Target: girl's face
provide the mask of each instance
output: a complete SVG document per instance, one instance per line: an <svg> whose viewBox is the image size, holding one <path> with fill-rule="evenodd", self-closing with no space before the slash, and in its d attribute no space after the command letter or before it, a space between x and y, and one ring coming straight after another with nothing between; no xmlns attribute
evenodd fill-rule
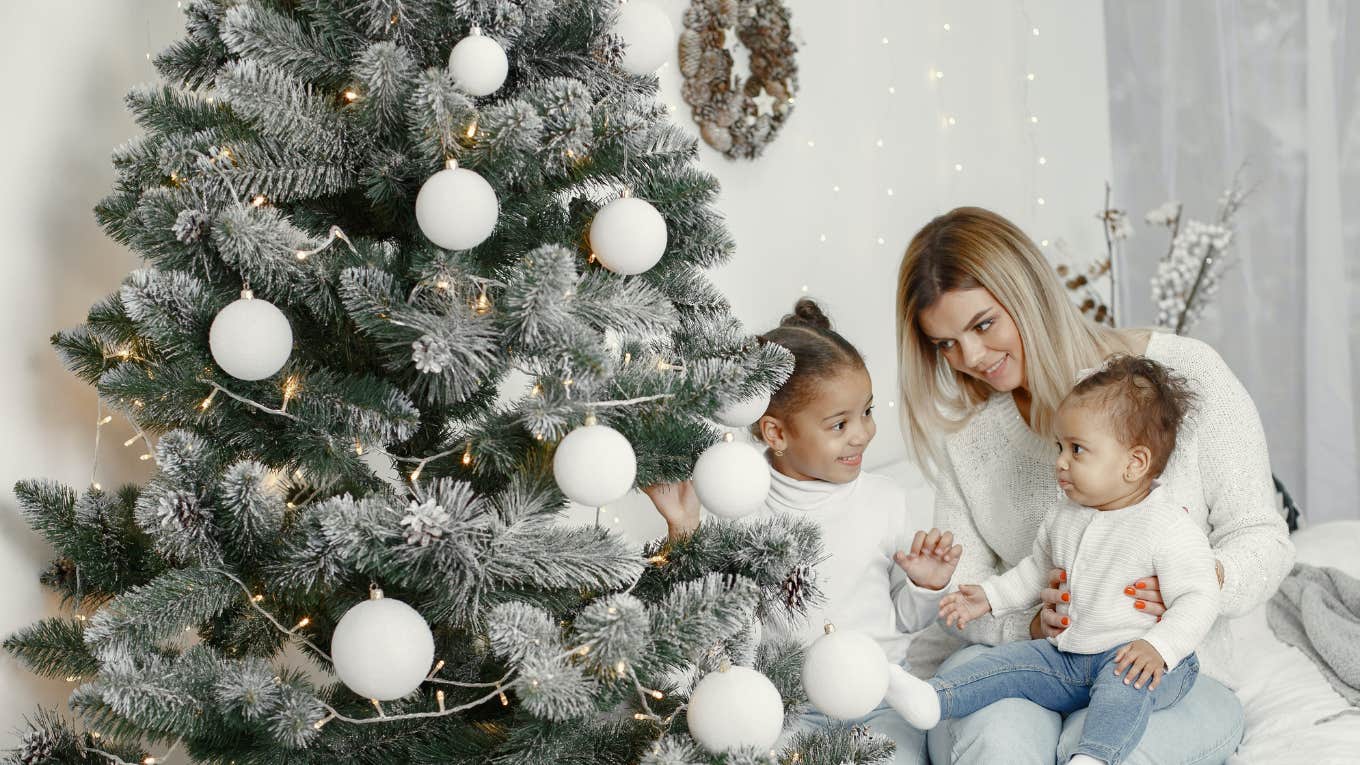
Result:
<svg viewBox="0 0 1360 765"><path fill-rule="evenodd" d="M986 288L947 291L920 314L918 319L921 330L954 370L984 382L1000 393L1026 387L1023 344L1017 327L1012 317Z"/></svg>
<svg viewBox="0 0 1360 765"><path fill-rule="evenodd" d="M847 368L831 377L821 380L811 401L786 417L765 416L760 423L762 436L771 449L784 452L782 456L771 457L776 470L796 480L820 480L835 483L848 483L860 475L864 450L876 434L876 425L872 417L873 399L870 377L864 368Z"/></svg>

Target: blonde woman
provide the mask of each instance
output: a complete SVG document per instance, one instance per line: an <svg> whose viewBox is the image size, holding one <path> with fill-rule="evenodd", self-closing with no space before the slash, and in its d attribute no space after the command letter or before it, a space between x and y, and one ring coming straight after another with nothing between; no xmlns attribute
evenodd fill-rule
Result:
<svg viewBox="0 0 1360 765"><path fill-rule="evenodd" d="M1221 762L1234 751L1243 734L1243 710L1232 689L1229 619L1267 600L1293 564L1293 548L1284 522L1277 512L1263 428L1249 395L1215 351L1200 341L1147 330L1112 330L1088 322L1069 302L1066 292L1034 243L1006 218L979 208L958 208L929 222L911 241L900 268L897 299L899 372L907 446L937 488L935 525L953 530L966 553L954 580L974 583L1011 568L1028 554L1045 513L1056 503L1054 414L1082 371L1096 367L1115 352L1145 355L1186 377L1199 402L1180 429L1176 448L1161 477L1162 485L1205 531L1215 552L1222 615L1200 648L1201 679L1175 708L1153 714L1143 740L1126 762L1162 765ZM932 763L1066 763L1080 738L1085 710L1063 717L1028 701L1012 698L936 727L928 736ZM969 623L961 634L970 643L990 645L1054 636L1068 627L1066 578L1080 573L1054 570L1038 612L985 617ZM1156 619L1163 611L1158 579L1150 572L1125 586L1129 606ZM973 645L955 653L942 668L955 666L981 650Z"/></svg>

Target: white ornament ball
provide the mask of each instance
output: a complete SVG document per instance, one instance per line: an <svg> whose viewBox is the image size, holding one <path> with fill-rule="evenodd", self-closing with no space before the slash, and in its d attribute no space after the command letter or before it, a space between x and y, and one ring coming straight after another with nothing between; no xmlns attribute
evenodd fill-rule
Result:
<svg viewBox="0 0 1360 765"><path fill-rule="evenodd" d="M508 60L504 49L493 39L475 30L472 34L462 40L453 47L449 59L449 71L457 87L472 96L487 96L498 90L505 81L508 71Z"/></svg>
<svg viewBox="0 0 1360 765"><path fill-rule="evenodd" d="M595 216L590 226L589 239L592 250L601 264L611 271L624 275L633 275L645 272L657 263L665 252L668 238L665 220L653 206L644 200L631 197L621 197L604 206Z"/></svg>
<svg viewBox="0 0 1360 765"><path fill-rule="evenodd" d="M888 689L889 675L886 656L880 645L866 634L852 630L834 630L816 640L806 651L802 674L805 689L812 704L829 717L846 720L862 718L882 702Z"/></svg>
<svg viewBox="0 0 1360 765"><path fill-rule="evenodd" d="M749 444L725 440L709 448L698 458L693 473L693 484L702 506L723 518L736 518L749 514L763 506L770 489L770 468L762 454Z"/></svg>
<svg viewBox="0 0 1360 765"><path fill-rule="evenodd" d="M210 327L209 342L211 353L217 364L231 376L241 380L255 381L271 377L283 367L291 353L293 341L291 326L282 312L266 300L250 297L243 297L225 307L214 319Z"/></svg>
<svg viewBox="0 0 1360 765"><path fill-rule="evenodd" d="M415 213L419 227L426 237L439 247L452 250L463 250L472 248L484 241L495 228L499 212L498 200L492 187L482 176L470 170L454 167L438 171L422 185L415 202Z"/></svg>
<svg viewBox="0 0 1360 765"><path fill-rule="evenodd" d="M635 75L645 75L653 73L666 61L671 50L675 48L674 30L668 16L655 5L639 0L633 0L622 5L613 33L624 41L625 50L621 64L626 71Z"/></svg>
<svg viewBox="0 0 1360 765"><path fill-rule="evenodd" d="M589 424L574 430L562 439L555 452L553 463L554 476L559 487L569 499L586 506L599 507L621 500L632 489L636 474L636 456L628 440L617 431L605 425Z"/></svg>
<svg viewBox="0 0 1360 765"><path fill-rule="evenodd" d="M775 744L783 728L784 710L782 700L776 688L764 675L751 668L733 666L707 674L692 691L688 707L688 725L691 736L710 753L717 754L750 747L765 751Z"/></svg>
<svg viewBox="0 0 1360 765"><path fill-rule="evenodd" d="M430 670L434 655L433 636L427 623L417 611L403 602L389 598L377 597L354 606L342 617L333 634L331 652L336 673L344 684L360 696L381 701L404 697L421 685Z"/></svg>
<svg viewBox="0 0 1360 765"><path fill-rule="evenodd" d="M715 413L714 418L723 425L734 428L745 428L755 423L763 416L769 405L770 395L766 393L742 400L729 403Z"/></svg>

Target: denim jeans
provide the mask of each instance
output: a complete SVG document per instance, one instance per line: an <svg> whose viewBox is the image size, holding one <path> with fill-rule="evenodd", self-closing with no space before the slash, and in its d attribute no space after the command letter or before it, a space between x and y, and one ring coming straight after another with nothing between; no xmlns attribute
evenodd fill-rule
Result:
<svg viewBox="0 0 1360 765"><path fill-rule="evenodd" d="M928 745L933 765L990 765L1001 762L1017 765L1050 765L1067 762L1078 749L1088 712L1084 708L1065 717L1022 698L1004 699L960 719L945 720L928 733ZM1235 693L1212 678L1202 676L1174 709L1152 713L1141 741L1125 760L1128 765L1211 765L1224 762L1236 750L1244 732L1244 713ZM942 665L940 672L945 674L991 648L975 644L959 650Z"/></svg>
<svg viewBox="0 0 1360 765"><path fill-rule="evenodd" d="M863 717L856 720L843 721L844 724L866 726L872 734L892 739L896 745L896 750L891 765L928 765L929 760L926 748L926 734L905 721L899 713L884 703ZM814 709L801 718L799 728L812 728L828 726L834 723L831 719Z"/></svg>
<svg viewBox="0 0 1360 765"><path fill-rule="evenodd" d="M1062 653L1046 639L1010 643L979 653L966 663L943 672L930 681L939 694L942 718L964 717L1003 698L1023 698L1064 715L1085 707L1088 711L1082 733L1073 753L1083 753L1115 765L1123 762L1141 739L1153 711L1173 706L1189 692L1198 674L1198 661L1193 654L1165 673L1155 691L1146 684L1140 689L1114 674L1118 647L1096 654Z"/></svg>

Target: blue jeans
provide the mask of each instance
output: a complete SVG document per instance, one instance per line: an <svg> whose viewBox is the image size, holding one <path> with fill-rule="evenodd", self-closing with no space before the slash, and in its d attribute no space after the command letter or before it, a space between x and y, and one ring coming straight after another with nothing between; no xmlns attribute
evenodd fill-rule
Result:
<svg viewBox="0 0 1360 765"><path fill-rule="evenodd" d="M884 703L863 717L856 720L843 721L843 724L865 726L873 734L892 739L896 745L896 750L891 765L928 765L929 760L926 748L926 736L924 732L912 726L896 711ZM824 727L837 723L815 709L803 715L800 727Z"/></svg>
<svg viewBox="0 0 1360 765"><path fill-rule="evenodd" d="M1051 765L1066 762L1078 751L1088 713L1082 708L1065 717L1026 699L1008 697L960 719L946 720L928 733L928 745L933 765L988 765L999 762L1021 765ZM1146 732L1124 761L1130 765L1207 765L1224 762L1236 749L1243 735L1244 717L1240 703L1233 692L1210 677L1200 677L1173 710L1154 712L1148 720ZM942 665L939 673L946 674L988 650L988 646L976 645L959 650Z"/></svg>
<svg viewBox="0 0 1360 765"><path fill-rule="evenodd" d="M930 680L939 695L942 719L964 717L1002 698L1025 698L1051 710L1066 714L1087 706L1089 713L1076 751L1116 765L1120 764L1141 738L1152 711L1173 706L1191 689L1198 674L1198 661L1193 654L1164 674L1158 688L1138 688L1115 674L1117 647L1097 654L1066 653L1057 649L1050 641L1044 639L1009 643L981 653L969 661Z"/></svg>

